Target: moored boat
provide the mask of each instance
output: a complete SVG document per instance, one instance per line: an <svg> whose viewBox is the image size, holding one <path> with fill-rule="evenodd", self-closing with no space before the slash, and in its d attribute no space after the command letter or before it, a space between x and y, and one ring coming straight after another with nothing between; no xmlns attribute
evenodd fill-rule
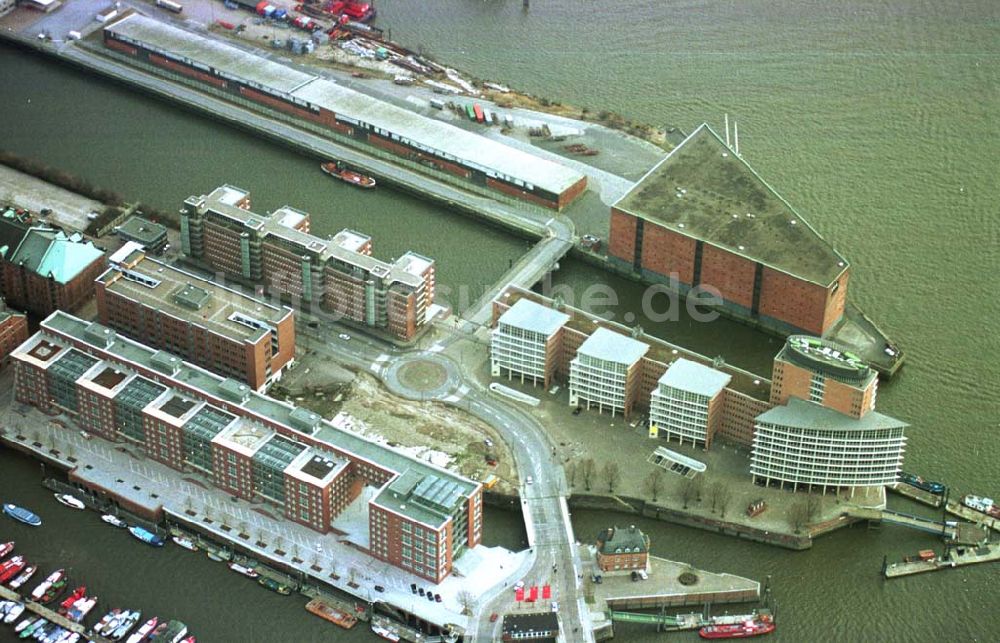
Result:
<svg viewBox="0 0 1000 643"><path fill-rule="evenodd" d="M3 620L3 623L10 624L17 620L18 617L23 613L26 608L25 603L15 602L8 610Z"/></svg>
<svg viewBox="0 0 1000 643"><path fill-rule="evenodd" d="M101 520L109 524L118 528L126 528L128 527L127 523L116 516L110 514L106 514L101 516Z"/></svg>
<svg viewBox="0 0 1000 643"><path fill-rule="evenodd" d="M148 620L134 633L127 639L127 643L141 643L156 627L159 621L155 616Z"/></svg>
<svg viewBox="0 0 1000 643"><path fill-rule="evenodd" d="M93 628L94 633L100 634L107 628L113 631L122 617L122 610L119 608L114 608L102 617Z"/></svg>
<svg viewBox="0 0 1000 643"><path fill-rule="evenodd" d="M930 493L940 495L944 493L946 486L942 483L934 481L929 481L917 475L905 472L900 472L900 481L904 483Z"/></svg>
<svg viewBox="0 0 1000 643"><path fill-rule="evenodd" d="M189 538L181 536L172 536L172 541L179 546L190 551L195 552L199 550L197 546L194 541Z"/></svg>
<svg viewBox="0 0 1000 643"><path fill-rule="evenodd" d="M135 525L128 528L129 532L136 538L141 541L152 546L161 547L165 544L165 540L163 538L156 534L147 530L140 526Z"/></svg>
<svg viewBox="0 0 1000 643"><path fill-rule="evenodd" d="M57 612L64 615L76 602L84 597L87 589L86 586L79 586L64 600L61 602Z"/></svg>
<svg viewBox="0 0 1000 643"><path fill-rule="evenodd" d="M19 634L32 625L36 621L41 618L33 615L27 618L16 625L14 631Z"/></svg>
<svg viewBox="0 0 1000 643"><path fill-rule="evenodd" d="M259 575L253 568L247 567L234 562L230 562L228 566L231 570L248 577L249 578L257 578Z"/></svg>
<svg viewBox="0 0 1000 643"><path fill-rule="evenodd" d="M262 577L257 581L260 585L270 590L283 595L291 595L291 588L287 585L281 583L271 578Z"/></svg>
<svg viewBox="0 0 1000 643"><path fill-rule="evenodd" d="M396 642L400 641L400 636L391 630L379 624L373 624L371 628L372 632L373 632L382 638L391 641Z"/></svg>
<svg viewBox="0 0 1000 643"><path fill-rule="evenodd" d="M320 164L321 170L326 174L350 184L361 188L370 189L376 187L376 182L374 178L355 172L344 167L340 163L333 161Z"/></svg>
<svg viewBox="0 0 1000 643"><path fill-rule="evenodd" d="M975 496L976 495L968 495L963 498L963 504L967 507L985 514L994 518L1000 519L1000 509L992 498Z"/></svg>
<svg viewBox="0 0 1000 643"><path fill-rule="evenodd" d="M84 503L75 497L69 494L62 494L56 493L54 496L58 502L68 507L78 510L83 510L86 508Z"/></svg>
<svg viewBox="0 0 1000 643"><path fill-rule="evenodd" d="M747 620L739 623L711 625L703 627L699 630L699 637L707 639L748 638L767 634L775 631L775 624L770 620Z"/></svg>
<svg viewBox="0 0 1000 643"><path fill-rule="evenodd" d="M4 503L2 508L3 513L16 520L30 526L39 526L43 523L38 515L24 508L8 503Z"/></svg>
<svg viewBox="0 0 1000 643"><path fill-rule="evenodd" d="M139 621L141 617L141 612L137 610L132 610L123 615L118 625L113 632L105 632L105 637L115 641L122 640L135 626Z"/></svg>
<svg viewBox="0 0 1000 643"><path fill-rule="evenodd" d="M166 622L162 622L149 637L150 641L154 641L157 643L179 643L180 640L187 635L187 627L183 622L176 620L171 620Z"/></svg>
<svg viewBox="0 0 1000 643"><path fill-rule="evenodd" d="M6 543L0 544L0 559L5 557L12 552L15 546L15 542L11 541Z"/></svg>
<svg viewBox="0 0 1000 643"><path fill-rule="evenodd" d="M0 584L5 583L23 570L26 564L24 557L19 555L12 558L0 564Z"/></svg>
<svg viewBox="0 0 1000 643"><path fill-rule="evenodd" d="M318 599L311 599L306 606L306 610L326 620L346 629L350 629L356 624L357 620L355 616L349 613L332 606L325 602Z"/></svg>
<svg viewBox="0 0 1000 643"><path fill-rule="evenodd" d="M68 581L65 579L61 579L50 585L50 586L37 602L43 605L47 605L56 599L66 587Z"/></svg>
<svg viewBox="0 0 1000 643"><path fill-rule="evenodd" d="M31 594L31 599L38 601L48 590L53 584L64 580L65 574L65 569L60 569L51 573L42 583L35 587Z"/></svg>
<svg viewBox="0 0 1000 643"><path fill-rule="evenodd" d="M19 575L11 581L8 585L11 589L17 590L21 587L34 575L38 568L36 565L29 565L23 569Z"/></svg>
<svg viewBox="0 0 1000 643"><path fill-rule="evenodd" d="M83 621L86 616L90 613L96 605L98 601L97 597L88 597L79 600L67 611L66 616L69 620L79 623Z"/></svg>
<svg viewBox="0 0 1000 643"><path fill-rule="evenodd" d="M48 623L48 621L40 617L34 619L20 631L19 638L25 639L29 637L39 628Z"/></svg>

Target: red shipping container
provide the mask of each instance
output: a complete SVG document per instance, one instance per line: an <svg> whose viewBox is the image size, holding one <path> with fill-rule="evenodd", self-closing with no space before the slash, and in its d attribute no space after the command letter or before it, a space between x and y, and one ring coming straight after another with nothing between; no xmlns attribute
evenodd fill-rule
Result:
<svg viewBox="0 0 1000 643"><path fill-rule="evenodd" d="M550 599L551 597L551 589L550 585L544 585L542 588L542 598L545 599Z"/></svg>

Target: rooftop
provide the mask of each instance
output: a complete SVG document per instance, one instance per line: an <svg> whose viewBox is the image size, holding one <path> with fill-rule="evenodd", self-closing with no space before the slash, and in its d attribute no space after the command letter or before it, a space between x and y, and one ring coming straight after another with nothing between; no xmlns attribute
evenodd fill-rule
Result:
<svg viewBox="0 0 1000 643"><path fill-rule="evenodd" d="M639 553L648 552L649 546L649 537L633 525L627 528L614 527L603 530L597 537L597 541L601 546L600 551L604 554L629 553Z"/></svg>
<svg viewBox="0 0 1000 643"><path fill-rule="evenodd" d="M18 264L44 277L50 277L59 283L66 284L81 273L89 266L103 257L105 253L76 233L69 236L60 231L42 227L33 227L27 233L9 259L11 263Z"/></svg>
<svg viewBox="0 0 1000 643"><path fill-rule="evenodd" d="M117 232L120 234L136 240L145 245L151 245L168 233L166 227L158 223L153 222L138 216L132 216L117 228Z"/></svg>
<svg viewBox="0 0 1000 643"><path fill-rule="evenodd" d="M97 279L105 284L107 290L182 321L206 328L219 335L233 339L254 341L266 334L282 320L292 314L290 309L269 304L239 292L143 255L130 255L130 260L116 263ZM112 260L120 259L117 252Z"/></svg>
<svg viewBox="0 0 1000 643"><path fill-rule="evenodd" d="M869 430L903 428L909 424L873 411L866 414L859 420L824 406L792 397L785 406L777 406L763 413L756 418L757 423L769 423L799 429L832 430L842 431L847 430L865 431Z"/></svg>
<svg viewBox="0 0 1000 643"><path fill-rule="evenodd" d="M680 390L712 398L728 386L733 376L702 364L683 358L679 358L671 364L658 383Z"/></svg>
<svg viewBox="0 0 1000 643"><path fill-rule="evenodd" d="M840 380L856 384L866 384L876 377L876 373L858 356L835 343L825 339L802 335L789 336L777 358L794 363L811 370L821 372Z"/></svg>
<svg viewBox="0 0 1000 643"><path fill-rule="evenodd" d="M597 359L631 366L640 360L649 350L649 345L622 334L599 326L583 343L578 350L578 354L584 355Z"/></svg>
<svg viewBox="0 0 1000 643"><path fill-rule="evenodd" d="M827 287L847 268L847 262L781 197L760 177L742 157L738 157L707 124L702 124L616 203L614 207L677 232L717 246L773 268Z"/></svg>
<svg viewBox="0 0 1000 643"><path fill-rule="evenodd" d="M376 128L390 131L402 138L473 166L491 170L559 194L585 177L573 169L522 151L485 137L374 98L313 75L305 73L199 34L194 34L138 14L134 14L109 26L106 30L140 43L144 43L178 59L196 61L210 66L222 74L268 87L336 113L338 118L365 122Z"/></svg>
<svg viewBox="0 0 1000 643"><path fill-rule="evenodd" d="M536 332L549 337L567 323L571 317L567 314L546 306L541 305L529 299L519 299L498 319L503 324L529 331Z"/></svg>
<svg viewBox="0 0 1000 643"><path fill-rule="evenodd" d="M479 488L478 484L456 474L335 426L325 420L320 420L311 432L296 428L297 407L248 390L240 401L231 401L224 389L232 382L186 362L180 362L174 374L165 374L164 383L178 387L182 386L195 388L206 401L217 406L226 401L229 405L241 407L246 415L216 437L221 438L259 430L254 418L266 419L286 427L288 435L310 435L313 439L330 445L332 450L341 450L397 473L412 471L421 478L429 475L454 483L465 498ZM68 343L60 335L91 346L96 351L107 351L113 361L155 370L152 361L158 351L126 338L118 336L107 346L97 340L98 334L89 329L100 324L92 324L61 311L56 311L42 322L40 330L49 336L38 338L57 351ZM405 515L417 518L432 513L413 503L398 510Z"/></svg>
<svg viewBox="0 0 1000 643"><path fill-rule="evenodd" d="M503 618L503 635L509 635L512 639L525 638L533 638L549 633L557 633L559 629L558 615L551 612L523 614L505 614Z"/></svg>
<svg viewBox="0 0 1000 643"><path fill-rule="evenodd" d="M659 338L644 334L642 341L649 345L649 352L644 356L648 359L668 365L681 358L696 362L727 374L732 378L728 386L731 390L765 401L769 400L771 384L770 380L728 364L717 364L715 360ZM581 333L588 334L598 327L610 328L621 333L628 333L631 329L618 323L604 319L575 308L564 306L563 311L570 317L566 324L567 328ZM509 286L497 296L496 301L513 306L521 300L528 300L548 308L552 306L553 301L534 292L515 286Z"/></svg>

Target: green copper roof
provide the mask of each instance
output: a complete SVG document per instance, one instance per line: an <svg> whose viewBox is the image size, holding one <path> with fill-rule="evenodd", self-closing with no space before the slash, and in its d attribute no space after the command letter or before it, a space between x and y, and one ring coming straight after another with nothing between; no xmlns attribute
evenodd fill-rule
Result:
<svg viewBox="0 0 1000 643"><path fill-rule="evenodd" d="M49 277L62 284L68 283L94 262L100 260L104 253L77 233L67 237L62 231L39 227L30 229L11 257L9 262L18 264L44 277Z"/></svg>

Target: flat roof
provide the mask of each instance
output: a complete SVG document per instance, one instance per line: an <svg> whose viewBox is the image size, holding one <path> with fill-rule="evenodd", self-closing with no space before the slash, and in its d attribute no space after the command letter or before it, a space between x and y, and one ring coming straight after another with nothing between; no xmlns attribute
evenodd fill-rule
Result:
<svg viewBox="0 0 1000 643"><path fill-rule="evenodd" d="M869 430L903 428L910 425L897 419L872 411L857 419L819 404L791 397L787 405L775 407L757 416L755 423L769 423L793 428L821 430L855 431Z"/></svg>
<svg viewBox="0 0 1000 643"><path fill-rule="evenodd" d="M660 379L658 383L680 390L712 398L728 386L733 376L702 364L683 358L679 358L671 364Z"/></svg>
<svg viewBox="0 0 1000 643"><path fill-rule="evenodd" d="M877 375L860 357L837 344L826 339L803 335L788 336L785 344L776 359L791 362L810 370L821 372L838 380L860 386L869 384Z"/></svg>
<svg viewBox="0 0 1000 643"><path fill-rule="evenodd" d="M707 124L702 124L614 205L618 209L676 232L714 245L805 280L827 287L848 267L848 262L840 255L779 195L762 179L742 157L738 157Z"/></svg>
<svg viewBox="0 0 1000 643"><path fill-rule="evenodd" d="M167 234L167 230L165 226L148 220L138 216L132 216L119 226L116 231L119 234L124 235L137 240L141 243L150 244L154 243L159 239Z"/></svg>
<svg viewBox="0 0 1000 643"><path fill-rule="evenodd" d="M554 309L537 303L528 299L518 299L499 319L500 323L521 329L542 334L549 337L569 321L570 316Z"/></svg>
<svg viewBox="0 0 1000 643"><path fill-rule="evenodd" d="M396 473L411 470L422 476L431 475L454 482L465 498L479 488L479 484L439 467L335 426L326 420L320 420L312 433L295 428L293 417L298 407L249 390L242 402L229 400L222 389L228 380L187 362L181 362L174 374L163 374L160 378L197 389L209 404L215 404L212 400L221 399L241 408L247 413L218 435L216 439L237 435L240 431L254 433L256 429L246 429L243 425L260 425L253 420L254 416L261 417L282 425L294 434L307 436ZM100 324L92 324L62 311L55 311L41 323L41 332L49 333L49 346L63 348L58 343L67 341L56 336L62 335L112 355L115 361L120 360L152 370L158 370L152 363L152 357L159 351L119 335L109 346L97 341L98 334L87 329ZM412 503L407 507L393 509L409 517L418 519L432 513Z"/></svg>
<svg viewBox="0 0 1000 643"><path fill-rule="evenodd" d="M728 386L730 390L747 395L759 400L768 401L770 396L771 380L728 364L715 365L715 360L660 338L644 334L642 341L648 344L650 349L645 358L668 365L677 359L683 358L709 366L730 375L732 378ZM564 306L563 310L571 317L566 324L566 328L589 335L596 327L604 327L618 330L624 334L631 330L622 324L604 319L573 307ZM553 301L539 294L513 285L509 285L499 293L495 301L513 306L521 300L529 300L546 307L552 307Z"/></svg>
<svg viewBox="0 0 1000 643"><path fill-rule="evenodd" d="M367 243L371 241L371 237L349 229L344 229L333 236L331 240L340 247L353 252L359 252Z"/></svg>
<svg viewBox="0 0 1000 643"><path fill-rule="evenodd" d="M182 321L205 328L217 334L231 339L256 341L293 312L289 308L275 306L253 298L239 291L218 284L146 256L140 258L130 255L130 260L112 266L97 279L104 282L107 290Z"/></svg>
<svg viewBox="0 0 1000 643"><path fill-rule="evenodd" d="M578 354L582 354L597 359L631 366L640 360L649 350L648 344L644 343L603 327L598 327L583 343L578 350Z"/></svg>
<svg viewBox="0 0 1000 643"><path fill-rule="evenodd" d="M133 14L105 28L111 32L139 42L152 49L178 58L199 62L235 79L255 83L332 111L339 117L361 121L468 164L516 178L556 194L560 194L584 178L582 174L568 167L519 150L488 138L374 98L330 81L269 60L255 54L204 36L186 31L138 14Z"/></svg>

